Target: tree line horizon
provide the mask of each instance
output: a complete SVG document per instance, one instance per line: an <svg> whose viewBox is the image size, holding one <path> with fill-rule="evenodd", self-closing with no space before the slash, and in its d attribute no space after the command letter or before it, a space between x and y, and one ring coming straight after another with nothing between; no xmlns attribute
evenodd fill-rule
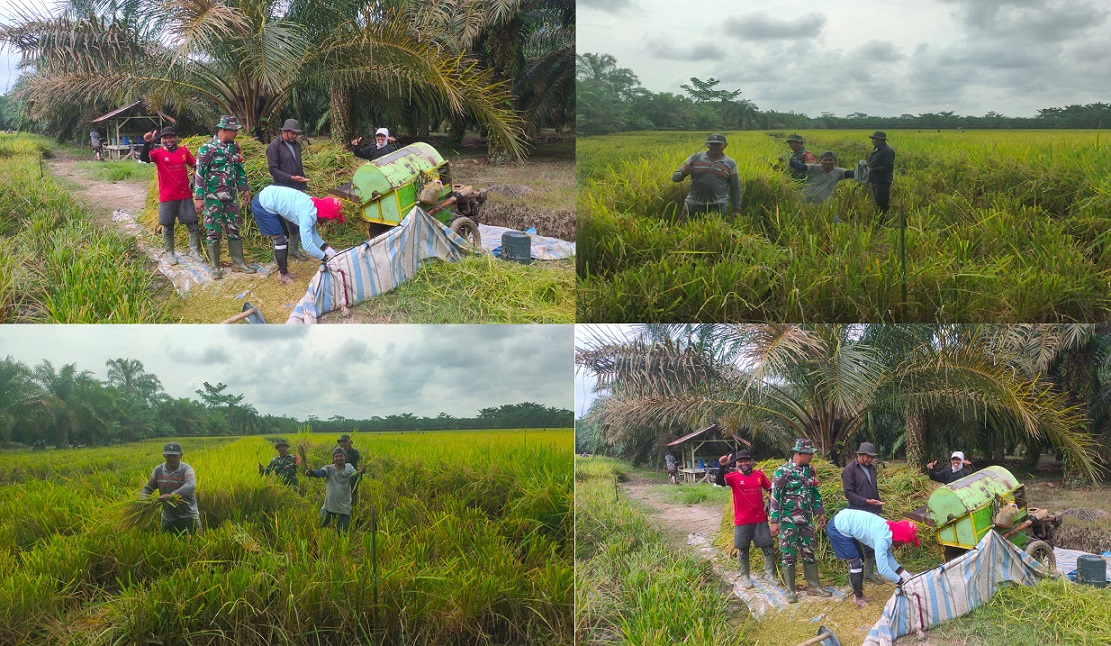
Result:
<svg viewBox="0 0 1111 646"><path fill-rule="evenodd" d="M405 413L354 419L336 414L324 420L312 414L301 420L285 415L260 414L242 395L229 392L227 384L204 382L195 399L165 394L158 376L146 371L140 361L132 359L107 360L108 376L103 381L72 363L57 368L46 359L33 368L8 356L0 361L0 448L45 443L60 448L77 445L92 446L131 442L157 437L189 437L262 434L293 435L306 428L312 433L445 431L523 428L568 428L574 425L573 411L527 401L480 408L475 417L457 417L444 411L433 417Z"/></svg>
<svg viewBox="0 0 1111 646"><path fill-rule="evenodd" d="M1076 104L1039 109L1036 117L1009 117L992 110L981 116L961 115L951 111L879 116L856 112L841 117L826 111L815 117L791 111L760 110L751 100L740 98L742 91L722 89L718 79L691 77L690 83L680 86L689 96L667 92L653 93L642 86L632 69L618 67L616 58L609 54L577 53L576 104L576 132L582 135L596 135L643 130L679 130L866 129L1099 129L1105 121L1111 124L1111 103Z"/></svg>

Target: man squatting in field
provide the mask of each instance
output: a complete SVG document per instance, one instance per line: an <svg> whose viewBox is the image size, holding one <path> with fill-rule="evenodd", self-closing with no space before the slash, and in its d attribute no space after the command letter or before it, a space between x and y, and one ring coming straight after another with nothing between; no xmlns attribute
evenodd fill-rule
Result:
<svg viewBox="0 0 1111 646"><path fill-rule="evenodd" d="M734 547L738 549L738 558L742 588L752 588L753 584L749 576L750 569L749 550L752 542L763 551L765 576L769 582L775 583L775 559L771 533L767 521L762 490L771 490L771 483L763 472L753 468L753 459L748 451L741 451L734 455L720 457L716 480L717 486L729 486L732 491L734 511ZM726 468L734 460L739 470L725 473Z"/></svg>
<svg viewBox="0 0 1111 646"><path fill-rule="evenodd" d="M158 501L163 504L161 515L161 528L162 532L183 533L195 533L199 524L199 512L195 496L196 480L193 468L188 464L181 462L182 452L181 445L173 441L165 445L163 451L165 463L157 466L140 492L144 495L150 495L156 488L160 494ZM174 493L183 499L176 505L168 504L168 500Z"/></svg>
<svg viewBox="0 0 1111 646"><path fill-rule="evenodd" d="M815 204L822 203L834 194L838 182L844 179L854 179L854 171L835 166L837 159L835 154L831 151L824 151L821 156L819 164L805 164L793 158L789 160L789 169L801 172L805 181L802 191L802 198L804 202Z"/></svg>
<svg viewBox="0 0 1111 646"><path fill-rule="evenodd" d="M814 548L816 529L825 524L825 515L815 470L810 465L815 449L811 440L798 438L792 450L792 458L773 473L770 506L770 530L772 535L779 534L779 546L782 558L784 583L788 602L793 603L797 601L794 585L797 561L801 554L808 592L824 598L832 594L820 586Z"/></svg>
<svg viewBox="0 0 1111 646"><path fill-rule="evenodd" d="M261 234L271 237L281 285L288 284L293 280L288 268L288 256L293 243L286 235L282 222L293 223L289 228L299 236L305 252L311 257L325 261L335 256L337 252L323 241L316 228L317 221L339 218L340 222L344 222L339 200L333 197L315 198L293 188L272 185L264 188L251 200L251 210Z"/></svg>
<svg viewBox="0 0 1111 646"><path fill-rule="evenodd" d="M158 222L163 228L164 253L162 258L170 265L178 265L178 260L174 253L174 234L175 218L187 227L189 248L199 259L203 258L200 247L197 213L193 202L187 167L196 168L196 160L188 149L178 147L176 131L170 126L157 133L163 148L152 150L155 130L142 135L144 143L140 153L140 162L156 164L159 192L159 205Z"/></svg>
<svg viewBox="0 0 1111 646"><path fill-rule="evenodd" d="M680 182L689 175L692 180L688 194L685 200L685 215L690 216L710 212L717 212L724 216L729 212L731 203L734 216L739 214L742 202L742 194L736 162L723 154L727 141L723 134L710 134L706 142L707 152L699 151L690 156L672 175L672 182Z"/></svg>
<svg viewBox="0 0 1111 646"><path fill-rule="evenodd" d="M343 448L337 447L333 450L333 463L318 470L306 469L305 475L309 477L317 477L326 478L326 494L325 501L320 511L322 520L321 527L327 527L335 518L337 531L346 532L349 528L352 505L351 501L352 491L351 480L365 471L365 467L358 470L346 461L346 454Z"/></svg>
<svg viewBox="0 0 1111 646"><path fill-rule="evenodd" d="M797 161L803 164L814 164L819 162L818 158L809 150L804 147L805 141L799 134L792 134L785 139L792 151L789 157L788 161ZM806 175L805 169L801 170L789 166L788 171L793 179L800 180L806 180ZM780 161L784 161L782 156Z"/></svg>
<svg viewBox="0 0 1111 646"><path fill-rule="evenodd" d="M220 267L220 237L222 229L227 236L229 253L235 270L245 273L255 273L255 269L245 264L239 227L242 217L238 199L241 192L248 202L251 198L239 145L234 141L241 126L234 115L222 115L217 124L217 134L209 141L201 145L198 151L194 185L194 201L196 209L202 213L208 249L215 279L223 277Z"/></svg>
<svg viewBox="0 0 1111 646"><path fill-rule="evenodd" d="M298 120L290 118L284 122L279 137L270 142L266 150L268 168L276 186L286 187L307 193L307 179L304 175L302 159L302 147L297 137L302 133ZM279 221L288 241L288 255L302 261L309 261L309 256L300 250L300 233L296 224L283 219Z"/></svg>
<svg viewBox="0 0 1111 646"><path fill-rule="evenodd" d="M275 448L280 454L271 460L269 464L265 467L260 463L258 465L260 475L267 475L272 472L276 473L280 481L288 485L296 487L298 483L297 479L298 461L297 457L288 453L289 447L288 441L283 438L276 441Z"/></svg>
<svg viewBox="0 0 1111 646"><path fill-rule="evenodd" d="M854 604L859 609L864 608L868 602L863 593L863 577L862 548L866 547L874 554L880 575L892 582L900 584L911 579L913 575L900 566L892 555L893 548L910 543L919 546L915 523L905 520L896 522L888 521L877 515L862 510L844 509L835 515L825 528L836 557L848 563L850 582L854 592Z"/></svg>
<svg viewBox="0 0 1111 646"><path fill-rule="evenodd" d="M874 443L862 442L857 451L855 460L844 467L841 475L844 495L849 504L848 508L874 514L878 516L882 515L884 502L879 499L877 472L873 462L877 455ZM876 556L872 548L867 545L856 545L863 558L863 578L873 584L883 583L875 574Z"/></svg>
<svg viewBox="0 0 1111 646"><path fill-rule="evenodd" d="M869 174L867 182L871 185L876 204L885 215L890 205L890 191L893 180L893 170L895 158L895 151L887 144L885 131L875 131L870 138L874 148L868 159Z"/></svg>

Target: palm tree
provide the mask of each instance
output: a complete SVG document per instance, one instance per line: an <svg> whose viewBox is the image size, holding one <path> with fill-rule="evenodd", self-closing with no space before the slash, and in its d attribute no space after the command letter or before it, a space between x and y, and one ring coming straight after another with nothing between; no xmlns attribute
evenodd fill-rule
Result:
<svg viewBox="0 0 1111 646"><path fill-rule="evenodd" d="M31 377L31 371L26 365L13 359L10 355L0 362L0 443L5 443L13 440L11 433L16 424L23 419L27 412L29 402L33 399L36 389Z"/></svg>
<svg viewBox="0 0 1111 646"><path fill-rule="evenodd" d="M113 359L106 362L108 369L108 383L116 387L122 392L134 396L147 407L153 404L155 396L162 391L162 385L157 376L146 372L141 361L130 359Z"/></svg>
<svg viewBox="0 0 1111 646"><path fill-rule="evenodd" d="M101 405L105 402L98 396L103 389L90 371L78 371L75 364L66 364L57 372L50 361L44 361L33 370L33 378L42 391L30 402L44 417L55 433L57 448L66 448L74 438L83 438L88 443L95 443L95 439L107 426Z"/></svg>
<svg viewBox="0 0 1111 646"><path fill-rule="evenodd" d="M691 428L718 420L731 433L743 429L755 436L812 438L820 451L838 463L866 424L870 413L900 407L906 414L908 457L914 465L924 461L924 453L911 445L925 437L925 421L933 413L990 423L1008 437L1046 437L1087 480L1097 480L1100 475L1090 436L1080 430L1081 412L1070 406L1041 373L1033 376L1019 370L1026 357L1007 352L1000 326L879 326L878 337L868 341L872 326L714 325L713 344L702 347L681 341L690 336L691 326L660 327L670 339L657 341L596 339L577 352L577 363L598 376L600 385L612 392L595 414L612 432L640 425L673 423ZM704 347L729 350L710 354ZM898 343L883 344L883 334Z"/></svg>
<svg viewBox="0 0 1111 646"><path fill-rule="evenodd" d="M509 94L506 86L490 80L490 75L468 58L446 54L425 36L411 29L391 3L364 2L346 5L323 0L308 0L282 14L287 5L266 0L174 0L160 3L138 1L125 4L125 11L113 0L84 2L54 17L40 17L34 8L25 8L14 23L0 26L0 40L21 51L23 65L35 69L31 80L19 95L32 106L32 117L45 115L61 106L112 106L142 96L152 108L170 108L208 120L218 113L236 114L248 129L269 124L289 101L292 90L300 83L325 82L337 93L359 87L373 88L381 96L410 96L422 103L457 113L466 113L504 141L513 156L522 156L520 116L503 105ZM344 108L333 103L333 137L347 137ZM317 22L298 22L288 16L315 17Z"/></svg>

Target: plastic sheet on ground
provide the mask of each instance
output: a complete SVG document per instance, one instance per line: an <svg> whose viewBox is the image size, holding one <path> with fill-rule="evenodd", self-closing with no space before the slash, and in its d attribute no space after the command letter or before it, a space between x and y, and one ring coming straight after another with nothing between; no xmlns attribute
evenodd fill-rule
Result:
<svg viewBox="0 0 1111 646"><path fill-rule="evenodd" d="M1067 576L1071 580L1075 581L1075 576L1077 569L1077 563L1079 556L1088 555L1092 553L1079 550L1072 550L1054 547L1053 551L1057 569L1060 574ZM1107 563L1107 579L1111 581L1111 552L1105 552L1101 554Z"/></svg>
<svg viewBox="0 0 1111 646"><path fill-rule="evenodd" d="M416 206L398 226L388 232L339 254L327 262L309 283L306 293L293 309L287 323L315 323L320 316L329 312L345 309L381 294L389 292L416 274L424 263L431 259L439 259L449 262L459 261L466 252L466 241Z"/></svg>
<svg viewBox="0 0 1111 646"><path fill-rule="evenodd" d="M901 636L928 630L940 624L964 615L981 605L987 603L1001 583L1008 582L1029 586L1048 574L1044 566L994 531L989 531L974 549L953 560L920 574L902 585L902 594L894 594L886 605L882 616L868 633L864 646L888 646Z"/></svg>
<svg viewBox="0 0 1111 646"><path fill-rule="evenodd" d="M558 238L530 234L531 240L531 257L535 260L558 260L573 257L575 253L575 243L562 240ZM509 228L478 224L482 248L494 254L502 245L502 235L507 232L517 230Z"/></svg>
<svg viewBox="0 0 1111 646"><path fill-rule="evenodd" d="M176 249L177 265L170 265L162 257L163 247L146 244L142 229L135 216L128 211L118 209L113 212L112 219L122 230L135 239L137 245L142 252L158 264L159 271L169 279L178 293L184 295L194 286L207 286L215 280L210 267L205 259L193 255L188 247ZM248 263L263 277L267 276L277 270L275 264ZM230 271L225 273L225 279L237 274ZM254 276L247 274L240 274L244 276Z"/></svg>
<svg viewBox="0 0 1111 646"><path fill-rule="evenodd" d="M753 569L749 575L754 587L746 589L740 583L736 560L724 556L703 533L690 533L688 537L688 545L701 553L702 557L712 562L715 573L731 586L734 594L745 603L750 613L759 620L770 611L782 609L788 606L785 591L777 581L770 581L765 578L763 570ZM849 589L822 586L833 594L832 600L839 601L846 600L851 593ZM798 591L799 603L814 601L828 603L832 598L811 596L804 591Z"/></svg>

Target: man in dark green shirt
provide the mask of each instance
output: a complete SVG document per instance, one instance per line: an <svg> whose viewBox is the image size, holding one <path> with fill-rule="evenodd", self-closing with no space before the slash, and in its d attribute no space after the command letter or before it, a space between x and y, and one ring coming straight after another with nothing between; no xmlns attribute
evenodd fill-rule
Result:
<svg viewBox="0 0 1111 646"><path fill-rule="evenodd" d="M289 443L283 438L276 442L275 447L279 454L265 467L260 462L258 466L260 475L267 475L273 471L283 483L296 487L298 483L297 479L298 463L296 456L289 454Z"/></svg>

